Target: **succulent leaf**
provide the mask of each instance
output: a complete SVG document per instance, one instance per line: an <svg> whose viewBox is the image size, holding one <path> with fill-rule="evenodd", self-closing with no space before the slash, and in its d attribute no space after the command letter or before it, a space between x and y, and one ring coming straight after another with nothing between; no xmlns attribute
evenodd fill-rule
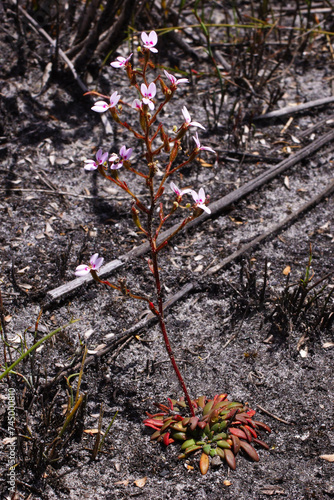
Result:
<svg viewBox="0 0 334 500"><path fill-rule="evenodd" d="M259 461L259 457L256 451L253 447L253 446L248 443L248 442L241 440L240 441L240 446L248 455L251 458L255 461L257 462Z"/></svg>
<svg viewBox="0 0 334 500"><path fill-rule="evenodd" d="M208 472L210 461L209 463L209 458L207 454L204 452L203 452L200 459L200 463L199 465L201 474L204 475Z"/></svg>
<svg viewBox="0 0 334 500"><path fill-rule="evenodd" d="M225 459L229 467L233 470L237 469L236 468L236 464L235 457L233 453L230 449L225 449L224 451Z"/></svg>

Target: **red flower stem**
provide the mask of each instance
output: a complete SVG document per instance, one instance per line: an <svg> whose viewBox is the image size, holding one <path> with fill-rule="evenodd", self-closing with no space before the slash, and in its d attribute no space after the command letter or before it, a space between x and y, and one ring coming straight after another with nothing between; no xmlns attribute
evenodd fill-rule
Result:
<svg viewBox="0 0 334 500"><path fill-rule="evenodd" d="M190 222L196 218L196 216L192 215L189 216L183 220L177 229L171 234L157 247L156 252L158 253L172 238ZM160 231L160 227L159 225L159 229Z"/></svg>
<svg viewBox="0 0 334 500"><path fill-rule="evenodd" d="M181 385L183 391L191 412L192 416L195 416L194 408L186 387L185 383L176 362L173 351L171 347L170 342L168 337L164 320L163 303L161 296L161 286L159 273L157 259L157 252L155 248L155 243L153 240L151 243L153 268L156 285L157 294L158 298L158 310L159 314L158 316L161 332L162 332L166 348L170 359L175 372Z"/></svg>

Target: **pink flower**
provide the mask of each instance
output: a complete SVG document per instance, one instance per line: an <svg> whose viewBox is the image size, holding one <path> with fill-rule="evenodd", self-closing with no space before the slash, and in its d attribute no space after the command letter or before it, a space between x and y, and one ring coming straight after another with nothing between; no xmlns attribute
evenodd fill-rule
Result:
<svg viewBox="0 0 334 500"><path fill-rule="evenodd" d="M188 188L181 190L176 186L174 182L172 182L171 181L170 186L172 190L177 196L179 198L181 198L184 194L191 193L192 193L192 190Z"/></svg>
<svg viewBox="0 0 334 500"><path fill-rule="evenodd" d="M108 161L108 153L102 153L102 149L99 149L96 154L96 161L92 160L85 160L86 165L84 167L85 170L91 171L97 169L99 165L103 165L104 163Z"/></svg>
<svg viewBox="0 0 334 500"><path fill-rule="evenodd" d="M134 99L133 103L132 103L131 107L137 110L138 111L142 110L142 102L138 99Z"/></svg>
<svg viewBox="0 0 334 500"><path fill-rule="evenodd" d="M116 169L121 168L122 164L119 167L118 165L120 160L117 154L113 152L109 158L110 165L110 169Z"/></svg>
<svg viewBox="0 0 334 500"><path fill-rule="evenodd" d="M102 265L104 260L102 257L98 258L98 253L95 253L90 259L90 264L88 265L80 265L76 268L75 275L79 277L84 276L90 273L91 269L97 272Z"/></svg>
<svg viewBox="0 0 334 500"><path fill-rule="evenodd" d="M186 107L184 106L182 109L182 113L184 117L185 121L185 124L187 128L191 126L193 126L201 128L205 130L205 127L203 126L199 123L195 121L191 121L191 118L189 113Z"/></svg>
<svg viewBox="0 0 334 500"><path fill-rule="evenodd" d="M121 57L123 56L118 56L116 59L116 61L110 63L111 66L115 68L117 68L126 67L126 66L128 63L133 54L132 52L128 58Z"/></svg>
<svg viewBox="0 0 334 500"><path fill-rule="evenodd" d="M133 149L132 148L126 149L126 146L123 145L120 149L119 154L120 158L115 154L111 155L110 159L108 160L112 162L110 166L110 169L114 170L122 167L124 162L129 160L132 154Z"/></svg>
<svg viewBox="0 0 334 500"><path fill-rule="evenodd" d="M191 192L193 198L195 202L197 207L200 208L205 211L209 214L211 213L211 211L205 204L206 196L205 198L205 193L203 188L200 188L199 192L197 194L193 189Z"/></svg>
<svg viewBox="0 0 334 500"><path fill-rule="evenodd" d="M121 97L120 94L119 96L116 90L111 96L110 98L110 102L108 105L106 102L102 101L97 101L91 109L96 112L101 113L105 112L105 111L116 106L118 102Z"/></svg>
<svg viewBox="0 0 334 500"><path fill-rule="evenodd" d="M157 35L155 31L151 31L148 36L145 32L142 32L141 37L141 38L144 48L149 49L151 52L156 53L159 51L155 48L154 47L157 43L158 39Z"/></svg>
<svg viewBox="0 0 334 500"><path fill-rule="evenodd" d="M196 132L195 136L193 136L193 138L196 144L196 149L200 151L201 150L209 151L216 154L216 152L212 149L209 147L205 147L200 145L200 142L198 137L198 133Z"/></svg>
<svg viewBox="0 0 334 500"><path fill-rule="evenodd" d="M142 100L144 104L147 104L152 111L154 108L154 104L152 100L156 94L156 86L154 82L151 82L148 87L143 83L142 85L141 83L141 91L143 98Z"/></svg>
<svg viewBox="0 0 334 500"><path fill-rule="evenodd" d="M132 148L126 149L127 148L123 145L120 149L119 153L122 160L125 161L129 160L132 154L133 149Z"/></svg>
<svg viewBox="0 0 334 500"><path fill-rule="evenodd" d="M173 87L174 85L175 87L181 83L187 83L190 81L186 78L176 79L173 75L169 73L165 70L164 71L164 72L166 76L170 81Z"/></svg>

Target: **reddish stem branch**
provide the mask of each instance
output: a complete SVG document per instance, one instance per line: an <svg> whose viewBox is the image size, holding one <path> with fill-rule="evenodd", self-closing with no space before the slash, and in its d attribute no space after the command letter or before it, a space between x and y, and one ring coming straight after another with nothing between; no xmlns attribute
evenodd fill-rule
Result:
<svg viewBox="0 0 334 500"><path fill-rule="evenodd" d="M152 242L151 246L152 252L151 250L152 257L153 267L158 299L158 309L159 315L158 315L161 332L162 332L167 352L171 361L172 365L180 383L191 412L192 416L195 416L194 408L186 386L182 376L176 362L173 351L171 347L164 320L163 303L161 295L161 286L158 266L157 259L157 251L155 247L155 242Z"/></svg>

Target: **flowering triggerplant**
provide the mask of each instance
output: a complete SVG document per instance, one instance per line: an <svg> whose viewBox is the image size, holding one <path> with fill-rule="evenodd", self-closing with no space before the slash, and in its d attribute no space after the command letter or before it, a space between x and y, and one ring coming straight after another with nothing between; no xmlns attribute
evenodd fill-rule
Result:
<svg viewBox="0 0 334 500"><path fill-rule="evenodd" d="M123 280L116 284L101 280L98 276L98 271L104 260L96 254L92 256L89 265L81 265L77 267L75 274L82 277L90 272L95 280L113 288L130 297L146 301L158 319L168 353L185 395L190 411L194 416L194 409L185 384L176 363L169 341L164 320L162 291L158 261L158 255L171 238L204 211L210 214L204 189L200 188L198 193L191 188L179 189L172 180L169 186L176 196L174 202L170 195L167 200L163 199L166 181L180 169L194 160L203 150L215 153L213 149L201 146L197 134L194 138L195 146L189 157L178 163L177 158L181 145L181 140L191 126L204 129L204 125L192 120L186 107L182 107L183 121L174 136L169 136L159 121L159 114L171 99L179 84L189 83L187 78L178 79L165 70L164 74L171 84L167 86L161 75L155 76L149 84L147 76L148 68L155 67L149 61L150 54L159 52L156 48L158 38L155 32L141 34L143 61L142 70L133 70L131 62L133 54L127 57L119 56L110 64L114 69L125 68L131 86L134 90L132 101L124 101L118 91L113 92L108 102L99 99L93 106L92 111L103 113L109 110L112 117L119 125L130 132L144 146L146 166L139 165L134 168L131 163L134 148L122 145L117 156L114 152L110 155L99 149L96 155L96 160L86 160L85 170L97 170L105 178L115 184L133 199L131 210L134 222L144 235L149 243L150 251L149 267L153 274L155 282L155 299L134 295L126 286ZM127 183L120 178L121 167L131 171L144 180L148 196L144 199L132 192ZM178 209L188 211L173 233L158 243L158 238L165 223ZM139 114L140 129L136 130L121 117L125 109L136 110ZM164 165L162 179L157 180L157 160L158 156L160 165ZM179 205L184 195L189 195L186 206ZM159 83L163 95L157 98L157 87ZM159 218L155 226L155 213L158 208ZM138 78L142 78L142 83L138 83ZM103 99L107 97L99 94Z"/></svg>
<svg viewBox="0 0 334 500"><path fill-rule="evenodd" d="M91 273L94 280L117 290L127 297L145 301L158 320L168 354L184 393L184 405L188 405L191 415L188 419L180 418L176 415L171 419L155 415L145 423L158 430L156 437L168 444L179 435L178 422L188 426L191 432L198 427L196 438L196 446L213 451L219 453L218 449L211 438L204 438L202 434L207 426L212 425L210 432L215 431L214 423L219 417L222 421L221 426L230 427L230 415L235 416L234 403L226 402L221 398L206 404L210 406L210 418L205 416L206 406L203 411L203 417L200 422L196 412L199 405L203 407L203 397L192 401L178 367L168 338L164 317L163 293L158 260L160 253L170 240L190 222L205 212L211 214L203 186L197 192L193 187L180 188L170 179L174 174L190 163L203 151L215 154L214 150L207 146L201 146L197 131L194 137L194 148L185 159L178 161L178 155L181 148L181 141L191 126L205 129L201 123L192 120L187 108L183 106L182 110L183 120L173 136L167 133L164 124L158 120L160 114L176 92L178 85L189 83L187 78L178 79L165 70L164 79L159 75L154 75L148 80L148 70L155 67L149 61L150 55L158 52L156 47L158 40L157 34L152 31L141 35L143 60L141 69L133 69L131 62L133 54L127 57L119 56L110 65L115 69L124 68L134 93L129 99L124 100L117 91L113 92L108 102L99 99L91 109L99 113L109 112L118 125L132 134L134 142L141 143L141 148L121 146L118 154L114 153L110 154L99 149L96 154L96 160L86 160L84 168L89 171L96 170L105 178L127 193L132 200L131 212L134 223L149 244L150 254L148 265L154 279L155 292L152 298L132 293L127 287L124 278L115 284L99 278L98 273L103 263L103 258L96 253L91 257L89 265L80 264L75 271L76 276L81 277ZM242 438L241 446L251 455L255 456L245 440L249 438L249 432L255 434L255 430L246 427L260 425L250 421L249 413L242 409L236 418L237 422L245 423L245 431L241 434L237 428L235 432L230 429L231 438L227 438L227 446L232 447L233 433L237 432ZM129 170L142 180L147 194L137 195L121 177ZM185 214L174 230L161 238L163 226L178 209ZM139 117L139 129L129 124L131 120L122 118L126 110L132 115L136 112L135 121ZM187 431L181 428L181 441L187 437ZM170 188L165 194L165 185L168 180ZM181 204L184 196L188 199L185 204ZM102 99L107 99L105 95L98 94ZM131 159L136 156L135 166ZM157 94L160 86L162 94ZM214 404L219 406L219 413ZM227 458L232 455L226 452ZM165 82L167 77L169 87Z"/></svg>
<svg viewBox="0 0 334 500"><path fill-rule="evenodd" d="M189 83L187 78L178 79L165 70L164 77L155 75L148 80L147 71L155 66L149 60L151 53L157 53L157 33L141 34L143 60L141 69L133 69L131 62L133 54L127 57L119 56L111 64L111 68L124 68L134 95L125 100L116 90L109 99L109 103L104 100L98 100L91 109L99 113L109 112L114 121L133 136L134 141L141 145L140 152L135 146L128 148L123 144L117 153L109 154L98 149L95 160L86 160L84 168L89 171L96 170L105 178L127 193L132 200L131 212L134 223L148 242L150 251L148 266L154 277L155 292L152 298L132 293L123 278L115 285L97 276L104 260L96 253L92 256L88 265L80 264L74 273L79 277L90 273L95 281L117 290L127 297L145 301L158 320L168 354L184 393L184 398L177 402L170 401L170 408L158 405L162 413L151 415L144 423L157 431L151 436L167 445L176 440L183 441L184 456L199 449L203 450L200 468L204 474L208 466L208 455L224 457L230 467L235 468L235 456L241 447L252 459L257 460L257 454L250 444L252 440L264 447L268 446L257 438L257 431L265 425L251 419L254 413L239 403L225 401L227 395L219 395L205 404L205 398L191 399L174 357L167 333L164 317L163 293L158 260L160 253L170 240L190 222L205 212L211 214L203 186L197 191L192 187L179 188L171 179L174 174L190 163L203 151L216 154L212 148L201 145L197 131L193 137L194 148L185 159L177 161L182 139L191 127L205 129L201 123L192 120L185 105L182 109L183 120L173 136L168 134L158 116L172 98L179 85ZM128 169L143 181L147 194L137 195L121 177ZM178 209L185 214L174 230L162 238L162 227ZM135 120L139 117L139 127L130 125L131 121L122 117L125 111L136 115ZM184 417L178 414L177 406L184 408L188 407L192 417ZM170 188L165 193L165 185L168 180ZM135 166L131 160L134 156L136 160ZM105 95L97 94L104 99L108 99ZM185 196L187 203L181 204ZM157 93L160 86L162 94ZM226 430L223 438L222 429ZM203 410L200 417L199 408ZM169 86L165 82L167 77Z"/></svg>

